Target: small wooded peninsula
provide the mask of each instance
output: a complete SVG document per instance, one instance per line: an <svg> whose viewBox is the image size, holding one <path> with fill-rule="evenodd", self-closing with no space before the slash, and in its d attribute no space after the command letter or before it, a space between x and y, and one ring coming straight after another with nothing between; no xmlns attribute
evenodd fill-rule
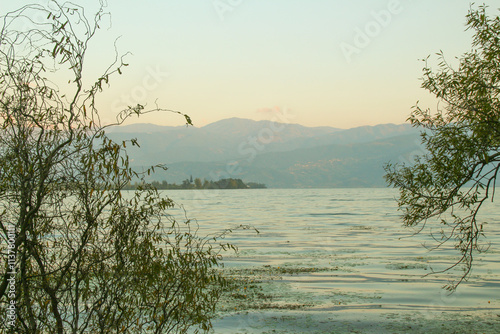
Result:
<svg viewBox="0 0 500 334"><path fill-rule="evenodd" d="M168 190L176 189L180 190L193 189L262 189L267 188L265 184L261 183L251 182L244 182L240 179L229 178L216 181L209 180L203 179L203 181L199 178L195 178L194 180L192 176L188 179L183 180L181 184L169 183L165 180L161 181L152 181L150 184L159 190ZM128 190L134 190L144 184L137 182L133 182L135 183L130 183L123 189Z"/></svg>

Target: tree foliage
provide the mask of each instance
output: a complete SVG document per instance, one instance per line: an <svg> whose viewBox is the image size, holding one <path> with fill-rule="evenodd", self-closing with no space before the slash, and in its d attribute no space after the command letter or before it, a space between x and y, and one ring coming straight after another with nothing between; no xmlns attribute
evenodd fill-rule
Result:
<svg viewBox="0 0 500 334"><path fill-rule="evenodd" d="M258 183L252 182L245 183L240 179L235 179L231 178L227 179L221 179L218 181L213 181L204 179L203 181L199 178L195 178L193 182L190 181L190 179L185 179L179 186L175 183L169 183L164 180L162 182L156 181L152 181L151 183L156 189L160 190L171 189L181 189L186 190L191 189L195 189L199 190L204 189L247 189L266 188L265 184ZM135 182L133 184L129 184L123 189L135 189L141 186L141 183Z"/></svg>
<svg viewBox="0 0 500 334"><path fill-rule="evenodd" d="M426 153L418 157L413 164L387 164L386 169L386 178L389 184L400 189L399 207L402 212L404 225L424 228L426 224L436 223L440 225L440 235L434 237L438 247L448 242L453 242L456 249L460 251L461 257L450 269L457 266L463 266L464 273L458 280L447 285L447 289L455 289L457 285L469 276L475 254L484 250L486 246L481 241L484 236L484 223L478 215L483 204L494 197L496 181L500 167L500 17L488 17L488 9L485 5L475 9L472 6L467 16L467 29L474 31L471 51L464 54L455 68L448 63L442 53L438 53L439 66L436 71L431 68L427 57L423 71L423 87L445 103L444 109L433 112L429 109L423 109L416 105L409 119L412 124L423 129L421 136Z"/></svg>
<svg viewBox="0 0 500 334"><path fill-rule="evenodd" d="M192 221L176 222L167 211L175 205L169 198L161 197L155 188L146 184L134 192L122 192L124 186L141 176L130 168L126 150L127 145L134 145L136 141L116 143L107 137L96 108L96 97L107 87L113 76L121 74L126 65L120 56L93 84L86 86L84 82L84 62L89 42L96 32L105 13L102 5L92 21L85 17L83 8L70 2L62 4L52 1L49 6L29 5L3 16L0 34L0 304L3 313L0 331L16 333L156 333L185 332L190 328L204 331L210 328L215 305L226 282L217 269L220 264L222 249L233 246L219 243L218 239L199 237ZM121 123L130 115L148 112L142 105L128 107L118 116L117 123ZM188 125L192 121L184 114Z"/></svg>

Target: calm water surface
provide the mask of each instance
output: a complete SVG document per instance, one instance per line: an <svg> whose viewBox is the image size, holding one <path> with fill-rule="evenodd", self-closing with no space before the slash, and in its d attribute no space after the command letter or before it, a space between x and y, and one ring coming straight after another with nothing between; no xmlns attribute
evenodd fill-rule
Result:
<svg viewBox="0 0 500 334"><path fill-rule="evenodd" d="M258 270L259 279L270 283L261 287L264 293L274 294L273 305L283 305L282 309L275 307L267 309L246 309L242 303L233 310L227 308L215 325L215 333L252 333L309 332L313 333L336 332L333 328L349 331L383 332L388 329L400 330L410 322L421 329L431 319L457 322L454 317L475 319L479 316L499 331L500 301L500 230L498 204L490 204L484 209L481 217L492 223L486 225L486 243L491 244L488 252L476 255L474 270L470 279L451 295L440 288L450 280L459 276L461 271L423 277L427 273L444 269L451 265L459 256L453 249L445 248L430 252L421 245L434 245L427 233L412 238L413 231L402 228L395 200L397 192L392 189L258 189L252 190L225 190L165 191L167 195L183 206L189 218L195 218L200 226L200 234L215 234L225 229L235 229L227 240L240 248L238 254L226 253L224 263L227 270ZM241 225L257 229L259 233L252 229L236 229ZM177 209L179 217L184 213ZM293 305L302 306L293 310Z"/></svg>

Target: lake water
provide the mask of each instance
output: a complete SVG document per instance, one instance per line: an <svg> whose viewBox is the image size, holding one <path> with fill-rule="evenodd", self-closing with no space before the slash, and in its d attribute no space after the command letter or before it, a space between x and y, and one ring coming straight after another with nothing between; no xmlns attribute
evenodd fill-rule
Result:
<svg viewBox="0 0 500 334"><path fill-rule="evenodd" d="M500 230L498 204L490 203L483 209L482 218L492 223L486 225L485 231L490 248L487 252L476 255L472 276L451 295L441 288L449 279L458 278L461 272L457 270L443 274L423 275L448 268L459 256L452 247L429 251L421 244L433 245L428 233L412 237L412 230L402 228L396 202L397 192L392 189L256 189L252 190L235 190L165 191L167 195L183 206L189 218L196 218L200 227L200 234L215 234L227 228L235 230L226 239L240 249L237 254L229 252L224 255L225 272L236 281L246 280L244 284L235 285L236 291L221 301L219 317L214 323L214 333L341 333L345 332L368 333L408 332L415 333L479 332L494 333L500 332ZM182 210L177 210L176 215L183 215Z"/></svg>

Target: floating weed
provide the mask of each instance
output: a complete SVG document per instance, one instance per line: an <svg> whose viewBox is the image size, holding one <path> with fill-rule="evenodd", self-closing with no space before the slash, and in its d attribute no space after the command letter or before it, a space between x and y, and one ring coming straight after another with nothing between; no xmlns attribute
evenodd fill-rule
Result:
<svg viewBox="0 0 500 334"><path fill-rule="evenodd" d="M429 267L425 264L421 263L390 263L385 266L387 269L396 270L401 270L420 269L426 269Z"/></svg>
<svg viewBox="0 0 500 334"><path fill-rule="evenodd" d="M349 229L351 230L373 230L373 227L369 226L354 226Z"/></svg>
<svg viewBox="0 0 500 334"><path fill-rule="evenodd" d="M309 304L291 303L263 303L265 304L256 305L255 306L250 308L261 310L266 309L289 310L294 310L301 309L314 306L313 304Z"/></svg>
<svg viewBox="0 0 500 334"><path fill-rule="evenodd" d="M264 265L260 267L242 268L225 268L223 271L228 281L225 292L221 298L218 308L220 315L230 312L237 312L247 310L261 310L265 309L288 310L296 310L314 306L313 302L304 301L306 296L291 287L289 283L281 279L285 275L289 276L314 273L319 272L330 272L339 270L338 267L313 267L286 265L280 266Z"/></svg>

